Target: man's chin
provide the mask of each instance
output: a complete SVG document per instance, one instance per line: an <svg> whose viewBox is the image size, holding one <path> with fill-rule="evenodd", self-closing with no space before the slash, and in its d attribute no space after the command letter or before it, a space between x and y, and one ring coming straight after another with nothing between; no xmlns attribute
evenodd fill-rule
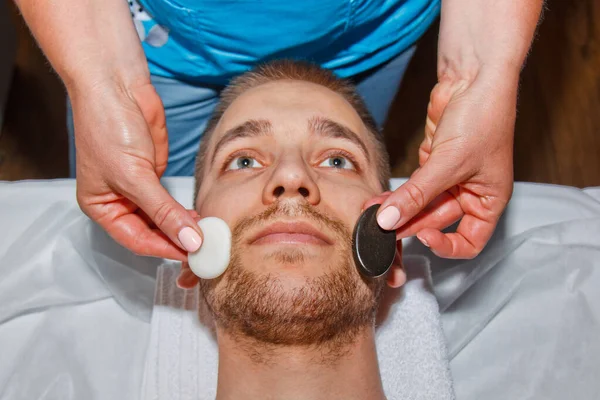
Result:
<svg viewBox="0 0 600 400"><path fill-rule="evenodd" d="M348 257L340 257L340 251L324 258L307 256L302 249L292 249L281 248L269 254L270 260L265 260L265 253L258 257L253 252L235 253L230 267L219 281L201 281L201 291L219 326L233 334L239 334L266 343L282 345L305 345L348 342L362 327L372 325L377 306L378 289L367 284L362 280Z"/></svg>

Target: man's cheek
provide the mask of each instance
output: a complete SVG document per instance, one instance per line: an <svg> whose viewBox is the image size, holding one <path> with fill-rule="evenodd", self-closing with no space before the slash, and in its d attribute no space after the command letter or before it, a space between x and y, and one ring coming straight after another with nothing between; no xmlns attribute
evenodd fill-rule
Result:
<svg viewBox="0 0 600 400"><path fill-rule="evenodd" d="M339 218L353 227L356 221L360 215L363 204L374 195L373 191L366 187L358 185L349 186L340 185L322 191L322 200L329 209Z"/></svg>
<svg viewBox="0 0 600 400"><path fill-rule="evenodd" d="M198 212L201 218L212 216L218 217L224 220L230 227L241 218L253 214L253 210L256 206L258 200L260 205L260 197L256 198L256 194L251 191L244 191L239 189L229 188L225 190L213 190L205 196L201 203L198 204Z"/></svg>

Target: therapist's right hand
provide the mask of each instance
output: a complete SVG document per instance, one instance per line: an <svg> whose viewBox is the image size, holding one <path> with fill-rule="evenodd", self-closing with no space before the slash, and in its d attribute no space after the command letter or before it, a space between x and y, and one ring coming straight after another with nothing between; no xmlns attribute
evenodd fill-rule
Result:
<svg viewBox="0 0 600 400"><path fill-rule="evenodd" d="M73 107L76 149L77 200L84 213L104 228L113 239L136 254L178 260L187 261L187 252L196 251L202 244L202 233L194 219L198 214L193 210L187 210L173 198L161 184L159 179L166 169L168 157L168 137L164 109L161 100L149 80L140 82L133 86L123 87L109 80L71 87L69 93Z"/></svg>

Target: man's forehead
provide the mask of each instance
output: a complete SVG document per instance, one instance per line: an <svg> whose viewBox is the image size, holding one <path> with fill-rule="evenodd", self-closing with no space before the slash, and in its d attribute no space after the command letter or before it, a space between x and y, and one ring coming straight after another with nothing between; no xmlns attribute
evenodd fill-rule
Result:
<svg viewBox="0 0 600 400"><path fill-rule="evenodd" d="M245 91L232 102L224 113L215 129L215 136L220 137L230 130L249 120L267 120L271 122L272 127L279 131L287 126L306 128L310 119L319 116L325 117L342 125L362 136L366 136L366 128L356 111L348 101L341 95L323 86L309 82L292 80L279 80L260 85Z"/></svg>

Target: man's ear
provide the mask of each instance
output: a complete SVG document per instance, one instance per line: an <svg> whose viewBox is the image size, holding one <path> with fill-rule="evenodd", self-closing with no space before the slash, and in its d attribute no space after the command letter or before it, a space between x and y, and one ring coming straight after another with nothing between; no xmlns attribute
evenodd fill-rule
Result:
<svg viewBox="0 0 600 400"><path fill-rule="evenodd" d="M397 288L403 285L406 281L406 274L402 262L402 240L397 241L396 251L396 255L394 261L390 270L387 276L387 285L393 288Z"/></svg>
<svg viewBox="0 0 600 400"><path fill-rule="evenodd" d="M181 270L176 282L178 287L182 289L191 289L195 287L199 283L199 279L191 270L187 262L182 262Z"/></svg>

